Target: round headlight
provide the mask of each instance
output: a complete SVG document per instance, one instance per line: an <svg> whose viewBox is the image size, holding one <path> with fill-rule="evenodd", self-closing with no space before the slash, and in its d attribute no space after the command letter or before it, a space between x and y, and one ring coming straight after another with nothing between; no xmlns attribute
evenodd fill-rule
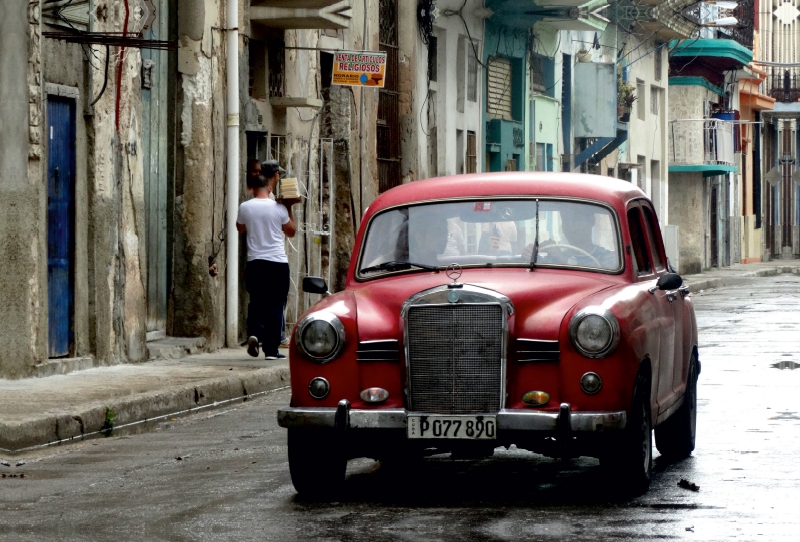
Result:
<svg viewBox="0 0 800 542"><path fill-rule="evenodd" d="M592 358L601 358L607 356L616 348L620 334L618 321L608 310L597 307L588 307L578 312L572 319L569 326L569 333L573 346L584 356Z"/></svg>
<svg viewBox="0 0 800 542"><path fill-rule="evenodd" d="M327 362L338 356L344 346L345 340L344 326L337 316L327 313L322 312L309 315L302 319L298 325L295 334L295 342L304 354L316 361Z"/></svg>

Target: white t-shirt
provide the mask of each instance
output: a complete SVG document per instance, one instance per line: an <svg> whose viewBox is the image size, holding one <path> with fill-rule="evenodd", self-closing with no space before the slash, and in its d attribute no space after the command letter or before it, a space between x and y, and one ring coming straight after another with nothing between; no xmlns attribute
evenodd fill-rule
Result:
<svg viewBox="0 0 800 542"><path fill-rule="evenodd" d="M282 226L289 222L289 215L285 206L267 198L254 198L242 203L239 208L237 223L244 225L247 231L248 261L259 259L284 263L289 263L285 252Z"/></svg>

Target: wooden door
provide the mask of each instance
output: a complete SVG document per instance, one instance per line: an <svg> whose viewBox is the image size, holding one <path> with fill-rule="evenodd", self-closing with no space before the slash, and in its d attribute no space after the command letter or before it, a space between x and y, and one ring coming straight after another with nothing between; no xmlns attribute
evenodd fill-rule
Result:
<svg viewBox="0 0 800 542"><path fill-rule="evenodd" d="M169 132L168 109L168 50L142 49L142 105L143 124L142 131L143 172L145 198L147 282L147 331L150 337L166 334L167 299L168 291L167 209L169 180L168 161L168 138ZM146 34L147 39L168 40L168 0L153 0L156 7L156 18Z"/></svg>
<svg viewBox="0 0 800 542"><path fill-rule="evenodd" d="M74 264L74 197L75 175L75 100L50 96L47 103L48 133L48 167L47 171L48 185L47 221L48 233L48 353L51 358L69 356L72 352L73 336Z"/></svg>

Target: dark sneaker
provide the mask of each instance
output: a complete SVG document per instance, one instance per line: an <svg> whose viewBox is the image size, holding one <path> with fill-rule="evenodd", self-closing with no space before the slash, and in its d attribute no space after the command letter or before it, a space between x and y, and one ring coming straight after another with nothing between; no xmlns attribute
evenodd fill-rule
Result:
<svg viewBox="0 0 800 542"><path fill-rule="evenodd" d="M274 355L268 355L264 358L267 360L271 360L286 359L286 355L282 354L283 353L278 353Z"/></svg>
<svg viewBox="0 0 800 542"><path fill-rule="evenodd" d="M259 343L258 338L254 336L250 336L247 340L247 352L250 356L254 357L258 357L259 353Z"/></svg>

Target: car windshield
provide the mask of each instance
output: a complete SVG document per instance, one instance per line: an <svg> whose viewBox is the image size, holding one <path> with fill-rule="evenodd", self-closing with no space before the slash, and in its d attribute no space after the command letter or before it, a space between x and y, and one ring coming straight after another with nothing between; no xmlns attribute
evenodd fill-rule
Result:
<svg viewBox="0 0 800 542"><path fill-rule="evenodd" d="M388 272L445 267L452 263L468 266L509 265L513 266L574 267L612 272L622 269L617 223L614 212L603 206L582 201L535 199L486 199L415 205L389 209L372 218L365 236L358 274L365 278ZM534 247L539 247L534 258Z"/></svg>

